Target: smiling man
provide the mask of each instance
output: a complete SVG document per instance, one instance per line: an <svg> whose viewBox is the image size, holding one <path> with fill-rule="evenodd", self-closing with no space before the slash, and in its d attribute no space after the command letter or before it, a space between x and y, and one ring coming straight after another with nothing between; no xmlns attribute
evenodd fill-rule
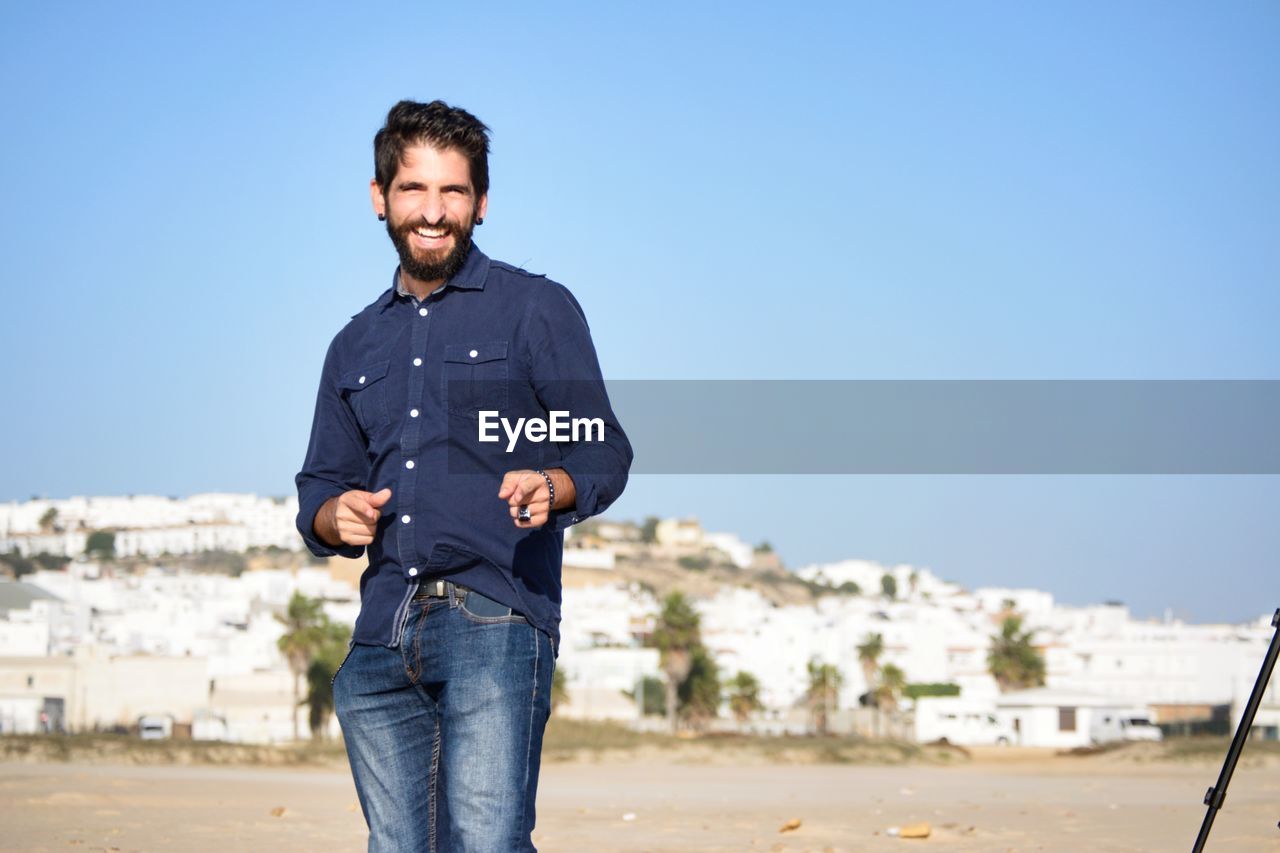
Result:
<svg viewBox="0 0 1280 853"><path fill-rule="evenodd" d="M564 528L606 509L625 488L633 451L610 406L586 320L578 303L564 286L484 256L471 237L488 212L488 128L467 112L443 103L402 101L392 108L376 138L372 202L400 258L390 286L336 335L325 357L308 451L298 476L299 531L315 555L368 556L369 566L360 579L361 605L348 654L333 679L334 700L373 851L530 851L542 738L559 640L561 560ZM604 423L600 441L530 442L508 454L477 439L481 410L534 419L558 410Z"/></svg>

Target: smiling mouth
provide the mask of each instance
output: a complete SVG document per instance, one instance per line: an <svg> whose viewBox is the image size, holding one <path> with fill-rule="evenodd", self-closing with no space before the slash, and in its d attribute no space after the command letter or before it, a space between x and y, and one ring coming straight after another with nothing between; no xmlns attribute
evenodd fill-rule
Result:
<svg viewBox="0 0 1280 853"><path fill-rule="evenodd" d="M442 239L449 234L448 229L442 228L433 228L424 226L420 226L411 230L414 234L424 239L436 240Z"/></svg>

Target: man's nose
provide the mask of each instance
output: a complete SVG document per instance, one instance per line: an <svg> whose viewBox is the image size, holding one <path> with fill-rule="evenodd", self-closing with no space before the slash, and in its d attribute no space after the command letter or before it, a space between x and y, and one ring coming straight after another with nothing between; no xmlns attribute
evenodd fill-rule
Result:
<svg viewBox="0 0 1280 853"><path fill-rule="evenodd" d="M437 192L429 192L424 194L424 199L419 211L420 214L428 225L437 225L442 224L445 218L445 208L442 195Z"/></svg>

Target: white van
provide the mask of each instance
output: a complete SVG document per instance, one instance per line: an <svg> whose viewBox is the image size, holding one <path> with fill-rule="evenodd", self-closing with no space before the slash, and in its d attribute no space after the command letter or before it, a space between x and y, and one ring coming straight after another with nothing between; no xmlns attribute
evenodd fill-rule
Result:
<svg viewBox="0 0 1280 853"><path fill-rule="evenodd" d="M143 715L138 718L138 734L141 739L168 739L172 737L173 717L167 714L157 714L155 715Z"/></svg>
<svg viewBox="0 0 1280 853"><path fill-rule="evenodd" d="M996 745L1006 746L1017 743L1017 735L1008 722L998 716L992 702L963 699L959 697L922 697L916 700L914 719L916 740L922 744L944 738L951 744L967 746Z"/></svg>
<svg viewBox="0 0 1280 853"><path fill-rule="evenodd" d="M1099 709L1093 714L1090 729L1090 737L1094 745L1117 741L1162 741L1162 731L1153 724L1150 713L1142 708L1118 709Z"/></svg>

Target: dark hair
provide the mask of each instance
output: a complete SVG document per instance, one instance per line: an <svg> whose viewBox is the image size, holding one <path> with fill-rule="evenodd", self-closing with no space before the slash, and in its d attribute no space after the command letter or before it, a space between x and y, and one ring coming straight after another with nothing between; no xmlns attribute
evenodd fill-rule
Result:
<svg viewBox="0 0 1280 853"><path fill-rule="evenodd" d="M468 112L439 100L424 104L409 100L401 100L388 111L385 125L376 133L374 141L375 178L381 190L386 193L397 172L406 148L413 145L428 144L440 150L457 150L469 159L471 182L478 198L486 194L489 187L488 163L489 141L489 128Z"/></svg>

